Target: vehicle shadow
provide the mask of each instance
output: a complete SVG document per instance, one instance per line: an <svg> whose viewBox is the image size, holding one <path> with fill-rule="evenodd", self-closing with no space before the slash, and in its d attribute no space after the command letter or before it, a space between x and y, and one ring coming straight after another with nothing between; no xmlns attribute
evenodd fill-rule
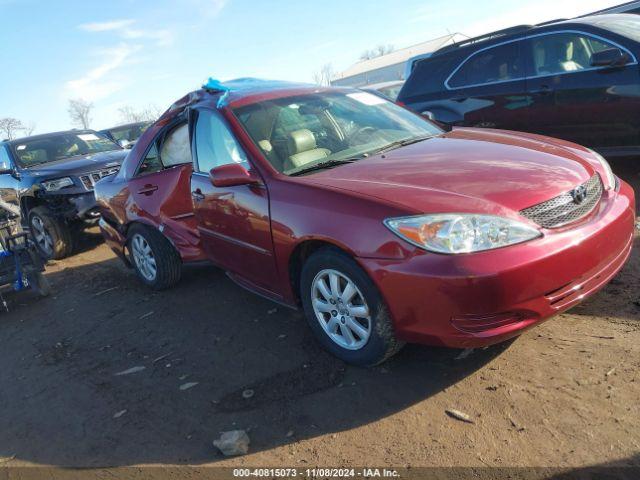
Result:
<svg viewBox="0 0 640 480"><path fill-rule="evenodd" d="M92 228L80 231L76 233L74 248L72 255L76 255L82 253L92 250L105 241L97 226Z"/></svg>
<svg viewBox="0 0 640 480"><path fill-rule="evenodd" d="M547 476L548 480L591 480L589 479L597 480L601 479L614 480L623 480L640 478L640 454L616 461L568 470Z"/></svg>
<svg viewBox="0 0 640 480"><path fill-rule="evenodd" d="M43 300L29 294L12 296L9 313L0 315L0 343L12 347L0 349L0 458L15 456L15 461L68 466L122 466L136 464L200 464L225 458L211 444L221 431L244 429L250 433L252 453L376 422L425 400L479 370L507 348L509 344L478 351L463 359L456 359L459 351L411 346L383 365L368 370L347 366L318 348L300 313L279 307L237 287L219 270L212 267L186 268L181 284L169 291L151 293L116 258L48 274L56 294Z"/></svg>

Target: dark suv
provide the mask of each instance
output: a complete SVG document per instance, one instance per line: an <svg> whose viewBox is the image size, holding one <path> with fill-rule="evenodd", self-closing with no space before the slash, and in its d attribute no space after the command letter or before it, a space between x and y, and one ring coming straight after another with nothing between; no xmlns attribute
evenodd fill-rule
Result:
<svg viewBox="0 0 640 480"><path fill-rule="evenodd" d="M23 221L28 224L39 251L46 258L59 259L69 255L73 248L74 233L87 224L95 224L99 218L93 190L95 183L103 177L117 173L127 152L111 140L91 130L75 130L47 134L0 142L0 191L1 203L19 206Z"/></svg>
<svg viewBox="0 0 640 480"><path fill-rule="evenodd" d="M399 95L398 102L441 123L453 126L487 127L532 132L568 140L594 148L606 155L627 155L640 153L640 71L637 60L640 55L640 16L620 14L595 16L552 22L533 26L524 25L496 32L441 48L429 57L415 60L411 73Z"/></svg>

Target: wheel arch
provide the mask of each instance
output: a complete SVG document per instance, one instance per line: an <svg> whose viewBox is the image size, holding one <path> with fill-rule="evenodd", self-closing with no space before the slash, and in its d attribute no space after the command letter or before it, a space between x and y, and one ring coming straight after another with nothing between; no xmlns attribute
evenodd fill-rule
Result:
<svg viewBox="0 0 640 480"><path fill-rule="evenodd" d="M162 234L162 235L169 243L176 252L182 260L182 256L180 250L176 246L174 240L164 233L163 229L160 228L152 222L147 220L143 218L138 218L127 223L123 225L121 233L125 239L125 243L123 246L123 252L126 258L128 253L129 233L133 227L138 226L155 230Z"/></svg>
<svg viewBox="0 0 640 480"><path fill-rule="evenodd" d="M35 197L31 195L25 195L20 197L20 207L23 218L27 221L29 213L32 209L43 204L42 202Z"/></svg>
<svg viewBox="0 0 640 480"><path fill-rule="evenodd" d="M296 307L301 305L300 288L300 277L303 266L307 259L316 252L324 248L332 249L349 257L357 261L354 252L344 246L340 245L333 241L322 238L309 238L301 241L296 245L289 256L288 266L289 284Z"/></svg>

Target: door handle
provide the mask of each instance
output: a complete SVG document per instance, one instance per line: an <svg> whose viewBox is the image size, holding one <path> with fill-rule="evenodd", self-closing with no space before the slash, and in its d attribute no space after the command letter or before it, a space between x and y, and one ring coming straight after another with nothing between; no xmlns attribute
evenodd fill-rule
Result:
<svg viewBox="0 0 640 480"><path fill-rule="evenodd" d="M455 97L451 98L451 102L452 101L460 103L464 102L469 97L461 96L457 96L459 97Z"/></svg>
<svg viewBox="0 0 640 480"><path fill-rule="evenodd" d="M136 193L148 196L152 194L156 191L158 190L158 186L156 185L147 184Z"/></svg>
<svg viewBox="0 0 640 480"><path fill-rule="evenodd" d="M201 201L205 199L205 196L200 189L196 189L198 190L192 191L192 196L195 201Z"/></svg>
<svg viewBox="0 0 640 480"><path fill-rule="evenodd" d="M553 92L553 90L550 86L546 85L542 85L536 90L532 90L531 92L532 94L541 95L547 95Z"/></svg>

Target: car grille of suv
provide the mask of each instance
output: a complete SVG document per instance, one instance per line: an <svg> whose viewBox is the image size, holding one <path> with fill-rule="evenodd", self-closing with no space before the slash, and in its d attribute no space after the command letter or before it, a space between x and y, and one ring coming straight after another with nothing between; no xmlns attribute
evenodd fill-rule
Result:
<svg viewBox="0 0 640 480"><path fill-rule="evenodd" d="M603 189L603 185L599 175L596 173L592 178L577 188L584 186L586 189L585 195L581 202L577 203L572 192L576 192L576 189L562 194L552 199L522 210L521 209L520 214L545 228L557 228L579 220L589 214L596 206L600 201Z"/></svg>
<svg viewBox="0 0 640 480"><path fill-rule="evenodd" d="M82 175L81 174L80 179L87 190L92 190L97 182L103 178L118 173L120 167L116 166Z"/></svg>

